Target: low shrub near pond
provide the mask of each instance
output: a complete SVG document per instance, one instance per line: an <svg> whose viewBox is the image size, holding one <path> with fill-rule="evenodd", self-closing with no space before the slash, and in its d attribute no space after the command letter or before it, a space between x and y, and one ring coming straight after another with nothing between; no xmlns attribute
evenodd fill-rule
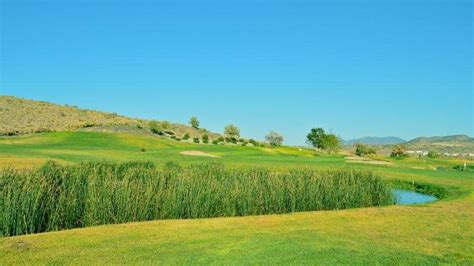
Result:
<svg viewBox="0 0 474 266"><path fill-rule="evenodd" d="M392 204L393 200L389 187L371 172L345 171L330 171L322 172L307 170L289 171L281 174L264 169L229 169L221 165L209 164L182 167L175 164L169 164L162 168L157 168L151 163L84 163L72 166L64 166L49 162L40 168L32 171L21 172L14 170L4 170L0 172L0 235L8 236L106 224L162 219L179 219L270 214L376 206Z"/></svg>

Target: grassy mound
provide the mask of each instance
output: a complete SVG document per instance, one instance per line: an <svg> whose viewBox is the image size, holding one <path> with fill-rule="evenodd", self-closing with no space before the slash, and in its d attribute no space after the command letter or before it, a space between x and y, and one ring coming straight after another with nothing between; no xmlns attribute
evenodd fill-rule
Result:
<svg viewBox="0 0 474 266"><path fill-rule="evenodd" d="M2 235L7 236L58 230L96 225L160 219L175 219L272 214L305 211L339 209L387 205L393 203L390 189L376 176L369 172L349 171L331 171L323 172L307 170L292 171L283 173L273 172L263 169L229 169L217 164L205 164L182 167L173 163L159 169L151 163L84 163L73 166L63 166L50 162L35 171L23 171L5 170L0 173L0 226Z"/></svg>

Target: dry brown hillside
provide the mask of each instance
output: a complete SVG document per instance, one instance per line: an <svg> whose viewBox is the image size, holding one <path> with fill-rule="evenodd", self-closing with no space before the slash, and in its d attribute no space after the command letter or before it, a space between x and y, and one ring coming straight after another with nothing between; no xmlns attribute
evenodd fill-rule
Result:
<svg viewBox="0 0 474 266"><path fill-rule="evenodd" d="M137 124L137 120L114 114L76 108L76 107L58 105L46 102L30 100L7 96L0 96L0 133L3 135L9 135L49 131L74 130L81 128L99 125L116 125Z"/></svg>
<svg viewBox="0 0 474 266"><path fill-rule="evenodd" d="M150 121L146 120L131 118L112 113L107 113L98 111L82 109L74 106L60 105L47 102L25 99L8 96L0 96L0 135L14 135L50 131L80 130L97 131L106 131L110 132L123 131L134 133L152 134L148 125ZM216 138L218 134L208 132L204 129L196 129L185 125L169 123L162 121L158 123L166 126L164 136L175 135L179 137L187 133L191 137L202 137L206 132L211 139Z"/></svg>

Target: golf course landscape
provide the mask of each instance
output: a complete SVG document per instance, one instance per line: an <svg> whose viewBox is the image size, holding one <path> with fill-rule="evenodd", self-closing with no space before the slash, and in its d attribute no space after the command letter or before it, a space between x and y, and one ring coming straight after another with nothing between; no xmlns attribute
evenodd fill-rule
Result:
<svg viewBox="0 0 474 266"><path fill-rule="evenodd" d="M0 0L0 266L33 265L464 265L474 266L474 44L474 0L170 0Z"/></svg>
<svg viewBox="0 0 474 266"><path fill-rule="evenodd" d="M84 131L73 130L0 137L1 227L5 236L0 239L0 264L67 264L122 263L237 263L346 263L421 264L444 263L472 264L474 260L474 173L457 169L468 159L415 157L394 158L380 155L359 158L345 153L329 154L312 149L287 146L258 146L185 142L154 134ZM395 204L390 193L375 201L373 188L383 193L394 188L414 190L436 196L438 200L432 203L403 205ZM90 194L83 197L82 214L77 214L79 195L75 187L83 175ZM163 192L152 192L147 188L160 187L160 176L170 176L169 182L179 182ZM362 194L372 195L369 201L354 197ZM55 202L40 203L37 197L46 197ZM51 182L59 182L54 193ZM135 175L142 176L139 182L134 181ZM373 187L378 179L381 188ZM37 216L48 217L46 223ZM320 182L331 182L324 188ZM246 188L248 182L256 183ZM153 195L169 195L158 198Z"/></svg>

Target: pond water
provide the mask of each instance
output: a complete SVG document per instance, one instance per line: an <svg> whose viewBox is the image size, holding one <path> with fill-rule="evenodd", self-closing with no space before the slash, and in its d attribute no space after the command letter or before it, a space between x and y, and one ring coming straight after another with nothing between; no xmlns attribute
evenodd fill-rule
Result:
<svg viewBox="0 0 474 266"><path fill-rule="evenodd" d="M391 190L395 196L397 204L410 204L425 203L432 202L438 200L436 196L421 193L409 190L395 189Z"/></svg>

